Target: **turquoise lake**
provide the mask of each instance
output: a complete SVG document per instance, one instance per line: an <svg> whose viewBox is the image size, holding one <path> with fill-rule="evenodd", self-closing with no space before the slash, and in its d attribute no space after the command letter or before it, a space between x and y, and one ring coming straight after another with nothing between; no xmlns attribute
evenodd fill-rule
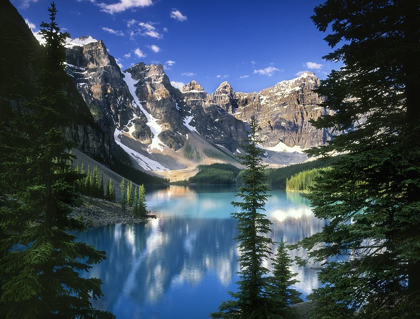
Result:
<svg viewBox="0 0 420 319"><path fill-rule="evenodd" d="M129 318L208 318L209 313L217 310L221 302L230 299L228 291L236 291L238 265L237 260L239 252L233 239L238 234L235 228L236 222L230 215L236 209L231 206L231 200L238 200L235 189L220 187L191 188L178 186L172 186L164 190L151 191L146 196L148 208L158 217L151 220L145 225L116 225L92 228L78 235L78 239L107 252L107 259L92 269L85 277L97 277L102 279L104 297L93 302L96 308L110 311L116 315L118 319ZM266 215L273 223L271 237L276 243L282 239L290 245L321 230L325 222L315 218L309 206L309 202L299 194L280 191L272 191L266 205ZM296 278L301 281L294 287L301 292L303 298L319 285L316 275L317 264L302 268L293 265L292 270L298 274ZM305 252L291 251L289 255L305 257ZM271 262L267 262L266 266L271 270Z"/></svg>

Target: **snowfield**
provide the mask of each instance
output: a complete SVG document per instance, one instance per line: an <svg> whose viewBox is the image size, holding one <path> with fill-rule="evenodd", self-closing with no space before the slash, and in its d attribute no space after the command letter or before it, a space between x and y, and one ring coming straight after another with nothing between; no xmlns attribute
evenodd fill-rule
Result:
<svg viewBox="0 0 420 319"><path fill-rule="evenodd" d="M164 144L158 137L162 131L162 127L157 123L157 119L154 118L151 114L146 111L140 102L135 92L135 85L137 81L131 77L133 76L127 72L123 74L125 74L124 80L126 83L132 96L133 96L134 101L137 106L147 118L147 124L150 128L153 136L151 145L148 146L149 154L151 149L159 149L162 153Z"/></svg>

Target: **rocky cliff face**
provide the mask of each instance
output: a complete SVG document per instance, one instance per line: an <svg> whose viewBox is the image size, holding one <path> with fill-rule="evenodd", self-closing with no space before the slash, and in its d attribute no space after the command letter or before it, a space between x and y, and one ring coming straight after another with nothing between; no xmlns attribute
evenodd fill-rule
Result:
<svg viewBox="0 0 420 319"><path fill-rule="evenodd" d="M231 106L229 98L221 93L215 97L208 95L200 85L196 81L192 81L180 89L183 94L185 103L191 109L192 118L195 118L195 126L198 132L208 140L215 144L222 146L232 152L236 152L239 145L243 144L246 139L248 127L246 123L237 119L228 112L227 108ZM211 102L214 100L218 101L219 105ZM223 89L228 90L228 88Z"/></svg>
<svg viewBox="0 0 420 319"><path fill-rule="evenodd" d="M325 143L328 136L327 132L315 130L309 123L310 119L314 119L327 112L318 106L322 99L312 91L319 86L319 80L313 73L307 72L295 79L281 82L257 93L236 93L228 82L223 82L214 93L209 94L194 80L179 90L172 86L161 65L149 65L139 63L122 72L113 57L109 55L103 42L86 37L69 41L67 53L67 72L72 78L77 88L88 105L97 123L123 147L143 169L158 170L168 168L181 168L190 165L182 163L185 158L196 163L200 163L211 154L215 156L216 149L231 156L240 152L240 147L246 139L251 117L255 117L262 129L261 134L263 145L267 150L267 162L282 163L277 155L279 151L299 152L301 149ZM195 141L191 141L191 136L195 136Z"/></svg>
<svg viewBox="0 0 420 319"><path fill-rule="evenodd" d="M18 107L24 108L24 103L29 100L35 97L39 94L39 78L40 73L39 62L44 53L39 44L23 19L9 1L0 1L0 11L2 15L0 22L0 56L3 58L0 66L1 81L0 88L0 106L6 109ZM90 111L71 81L65 82L65 89L75 114L75 121L65 129L66 136L75 143L77 148L92 157L100 159L103 162L110 164L113 160L115 143L112 137L105 134L95 122Z"/></svg>
<svg viewBox="0 0 420 319"><path fill-rule="evenodd" d="M124 81L124 76L121 71L114 58L109 55L103 42L94 40L90 37L81 37L83 38L74 39L67 44L66 57L67 64L66 69L67 74L72 78L79 92L88 105L95 119L105 131L113 130L114 123L119 126L126 125L135 109L131 103L132 99L131 95Z"/></svg>
<svg viewBox="0 0 420 319"><path fill-rule="evenodd" d="M257 93L244 93L234 92L229 83L225 82L221 84L217 90L206 99L206 105L217 105L221 107L243 122L249 122L252 116L256 118L262 130L260 133L264 141L263 145L269 148L274 147L280 143L290 147L297 146L301 148L307 148L325 143L328 138L328 132L315 129L308 121L317 118L328 111L317 105L323 101L313 90L319 87L320 81L312 72L306 72L294 80L280 82L272 87L263 90Z"/></svg>

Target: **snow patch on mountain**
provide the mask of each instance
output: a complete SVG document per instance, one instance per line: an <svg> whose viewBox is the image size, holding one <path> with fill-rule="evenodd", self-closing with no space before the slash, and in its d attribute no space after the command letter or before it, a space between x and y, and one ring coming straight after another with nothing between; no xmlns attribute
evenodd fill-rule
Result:
<svg viewBox="0 0 420 319"><path fill-rule="evenodd" d="M65 46L68 48L71 48L75 46L82 46L92 43L98 42L99 41L95 39L90 36L82 36L84 37L74 38L73 39L67 38Z"/></svg>
<svg viewBox="0 0 420 319"><path fill-rule="evenodd" d="M272 147L264 147L260 146L262 149L270 151L278 152L297 153L303 153L302 148L296 145L292 147L288 146L282 142L279 142L276 146Z"/></svg>
<svg viewBox="0 0 420 319"><path fill-rule="evenodd" d="M147 124L150 128L153 135L152 142L148 148L149 154L151 149L159 149L162 153L164 144L158 137L162 131L162 127L157 123L157 119L154 118L151 114L146 111L140 102L135 92L135 88L136 80L132 78L132 76L129 72L125 72L124 80L126 83L132 96L133 96L134 101L137 106L147 118Z"/></svg>
<svg viewBox="0 0 420 319"><path fill-rule="evenodd" d="M128 154L144 169L148 171L167 171L168 169L158 162L151 159L133 150L122 143L120 137L121 131L116 128L114 132L114 138L116 143L123 148L124 151Z"/></svg>
<svg viewBox="0 0 420 319"><path fill-rule="evenodd" d="M191 126L190 124L191 120L192 122L193 116L186 116L184 120L183 121L184 126L188 128L191 132L195 132L198 133L195 127Z"/></svg>

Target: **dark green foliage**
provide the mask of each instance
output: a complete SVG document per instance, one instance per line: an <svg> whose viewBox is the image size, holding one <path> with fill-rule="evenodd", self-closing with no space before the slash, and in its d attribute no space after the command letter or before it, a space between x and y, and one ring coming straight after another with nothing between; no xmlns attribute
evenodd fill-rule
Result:
<svg viewBox="0 0 420 319"><path fill-rule="evenodd" d="M243 200L239 202L232 202L232 205L240 208L240 212L231 214L237 221L238 236L235 238L239 243L239 248L241 252L241 256L239 257L240 279L237 283L239 285L237 293L229 292L233 299L227 302L223 302L219 308L219 312L210 314L214 318L229 318L233 317L248 318L267 318L271 311L268 289L270 284L265 277L269 270L263 266L263 261L268 258L272 254L271 250L272 240L266 236L270 231L270 227L271 223L261 211L263 211L268 195L266 195L268 188L265 182L264 166L261 160L261 156L262 150L256 146L260 142L257 138L257 134L258 128L254 118L251 122L251 132L248 141L248 145L244 148L248 154L242 157L242 164L247 167L243 176L243 186L239 188L239 193L236 195Z"/></svg>
<svg viewBox="0 0 420 319"><path fill-rule="evenodd" d="M314 169L310 170L306 170L294 175L289 179L287 179L286 184L286 191L290 191L309 192L311 189L315 184L315 182L320 175L322 170L326 170L324 169Z"/></svg>
<svg viewBox="0 0 420 319"><path fill-rule="evenodd" d="M147 207L145 195L145 189L144 185L140 185L140 186L135 188L134 203L133 210L133 214L138 217L145 217L147 213Z"/></svg>
<svg viewBox="0 0 420 319"><path fill-rule="evenodd" d="M101 177L98 187L98 197L103 199L105 198L104 181L104 177L103 173L101 173Z"/></svg>
<svg viewBox="0 0 420 319"><path fill-rule="evenodd" d="M147 208L145 188L144 185L140 185L138 193L138 198L139 212L141 216L145 216L147 212Z"/></svg>
<svg viewBox="0 0 420 319"><path fill-rule="evenodd" d="M82 162L82 168L81 173L85 174L84 178L76 183L76 190L83 195L103 199L111 199L110 193L110 189L108 189L110 181L108 179L108 185L106 190L104 190L104 177L102 172L99 180L98 167L95 165L92 172L89 166L88 167L87 173L84 173L84 165ZM78 172L78 166L74 171Z"/></svg>
<svg viewBox="0 0 420 319"><path fill-rule="evenodd" d="M79 271L88 271L92 264L100 262L105 258L105 254L83 243L74 242L75 237L68 232L82 230L84 225L68 216L71 211L70 205L78 199L74 187L81 176L73 170L70 164L72 160L70 151L73 144L64 138L64 129L73 120L71 107L65 93L66 76L63 67L65 33L61 33L55 21L56 9L53 2L50 8L50 23L41 23L41 33L47 41L39 79L40 93L21 108L10 108L1 120L0 203L0 309L2 318L73 318L77 317L90 318L113 318L111 314L96 310L92 307L91 300L102 296L100 280L95 278L87 279L79 277Z"/></svg>
<svg viewBox="0 0 420 319"><path fill-rule="evenodd" d="M311 170L317 168L323 168L328 166L332 164L338 157L331 157L327 158L323 158L316 160L304 163L292 165L276 169L267 169L267 181L271 187L275 187L277 189L286 189L287 178L289 180L292 176L304 171Z"/></svg>
<svg viewBox="0 0 420 319"><path fill-rule="evenodd" d="M189 183L206 184L235 184L237 180L237 177L240 171L240 169L232 165L228 164L221 164L217 163L206 166L199 166L199 172L194 176L189 179Z"/></svg>
<svg viewBox="0 0 420 319"><path fill-rule="evenodd" d="M127 203L129 207L132 207L134 202L133 193L133 183L130 181L127 186L127 194L126 199L127 197Z"/></svg>
<svg viewBox="0 0 420 319"><path fill-rule="evenodd" d="M347 318L358 309L362 318L418 318L420 313L420 149L418 141L420 137L420 114L418 89L420 85L419 35L420 29L419 1L329 1L315 9L314 22L320 30L332 32L325 39L336 50L327 56L327 60L342 60L345 67L331 73L317 92L326 97L324 104L335 112L319 119L313 124L319 128L330 128L344 133L335 137L329 145L315 149L310 153L323 155L333 151L345 154L324 173L309 196L317 217L328 219L329 223L322 232L304 240L302 246L311 250L311 256L321 261L330 260L319 274L324 286L311 295L318 305L314 318Z"/></svg>
<svg viewBox="0 0 420 319"><path fill-rule="evenodd" d="M273 276L269 278L271 286L269 287L268 291L270 295L270 299L272 311L278 318L289 318L293 317L293 313L290 307L292 305L301 302L300 293L294 289L289 287L299 281L293 278L298 274L292 273L289 268L292 263L283 240L279 244L274 262Z"/></svg>
<svg viewBox="0 0 420 319"><path fill-rule="evenodd" d="M120 184L121 201L120 199L121 207L122 211L125 212L127 207L127 199L126 188L127 190L125 179L123 178Z"/></svg>

